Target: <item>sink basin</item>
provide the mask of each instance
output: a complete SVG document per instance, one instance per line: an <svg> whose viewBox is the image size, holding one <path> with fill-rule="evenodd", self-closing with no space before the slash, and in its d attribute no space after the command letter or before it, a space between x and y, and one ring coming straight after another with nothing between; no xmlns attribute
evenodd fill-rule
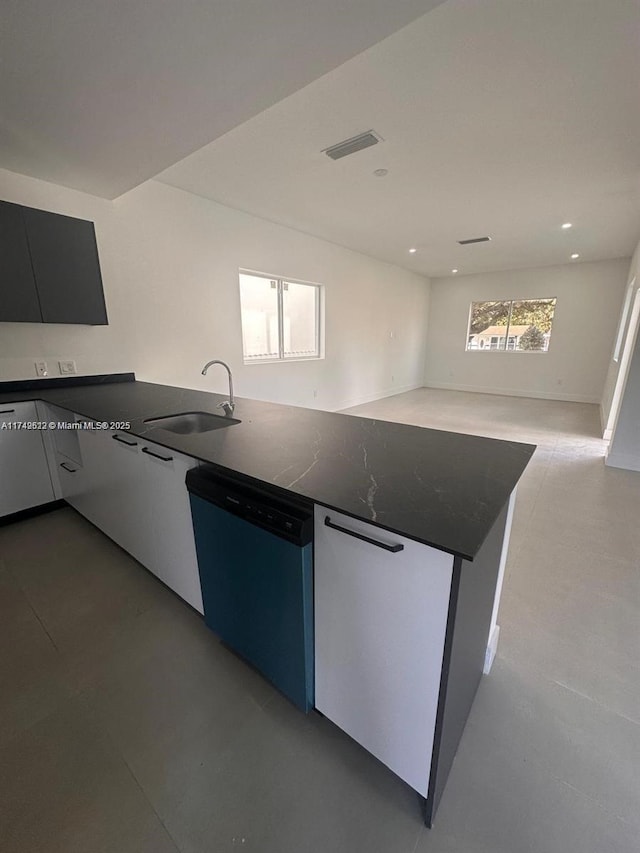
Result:
<svg viewBox="0 0 640 853"><path fill-rule="evenodd" d="M206 412L188 412L147 419L144 423L178 434L198 434L226 427L240 423L242 421L226 416L221 416Z"/></svg>

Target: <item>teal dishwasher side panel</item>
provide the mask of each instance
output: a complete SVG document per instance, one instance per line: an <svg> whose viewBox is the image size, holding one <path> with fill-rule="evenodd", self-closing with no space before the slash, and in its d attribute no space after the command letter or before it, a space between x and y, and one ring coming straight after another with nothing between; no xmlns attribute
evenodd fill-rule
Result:
<svg viewBox="0 0 640 853"><path fill-rule="evenodd" d="M206 623L228 645L254 666L295 704L307 713L314 705L313 619L313 585L312 544L300 547L276 536L190 493L194 529Z"/></svg>

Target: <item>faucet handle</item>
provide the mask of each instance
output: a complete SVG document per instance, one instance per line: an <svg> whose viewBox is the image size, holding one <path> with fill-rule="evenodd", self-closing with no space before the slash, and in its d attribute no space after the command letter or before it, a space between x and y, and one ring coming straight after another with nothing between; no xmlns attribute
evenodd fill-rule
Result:
<svg viewBox="0 0 640 853"><path fill-rule="evenodd" d="M223 408L226 415L231 416L233 413L235 406L231 402L227 401L223 401L216 406L219 408Z"/></svg>

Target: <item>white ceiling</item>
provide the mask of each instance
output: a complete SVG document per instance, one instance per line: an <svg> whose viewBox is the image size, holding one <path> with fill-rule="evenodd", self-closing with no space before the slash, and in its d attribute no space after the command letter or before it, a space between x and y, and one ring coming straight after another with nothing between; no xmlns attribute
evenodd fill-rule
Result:
<svg viewBox="0 0 640 853"><path fill-rule="evenodd" d="M567 262L572 251L580 252L580 261L629 256L640 237L640 5L638 0L451 0L224 135L160 175L161 181L429 275L446 275L456 267L460 274ZM385 139L381 144L334 163L321 153L323 148L372 127ZM490 234L491 243L461 247L456 240ZM372 175L377 167L390 170L384 179ZM565 220L574 223L569 231L559 229Z"/></svg>
<svg viewBox="0 0 640 853"><path fill-rule="evenodd" d="M427 12L443 0L220 0L2 0L0 23L0 167L109 198L117 196L194 151Z"/></svg>

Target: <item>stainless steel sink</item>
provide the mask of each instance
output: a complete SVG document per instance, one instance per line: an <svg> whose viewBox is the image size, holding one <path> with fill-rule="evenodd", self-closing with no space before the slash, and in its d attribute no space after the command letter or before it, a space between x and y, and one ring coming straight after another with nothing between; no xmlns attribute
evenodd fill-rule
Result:
<svg viewBox="0 0 640 853"><path fill-rule="evenodd" d="M144 423L178 434L196 434L223 428L240 423L242 421L226 416L221 416L206 412L188 412L147 419Z"/></svg>

